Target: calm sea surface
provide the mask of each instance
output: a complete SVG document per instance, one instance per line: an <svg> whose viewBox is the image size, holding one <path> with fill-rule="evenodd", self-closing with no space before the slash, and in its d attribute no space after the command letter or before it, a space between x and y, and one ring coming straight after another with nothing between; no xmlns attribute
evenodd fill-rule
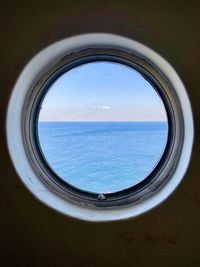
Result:
<svg viewBox="0 0 200 267"><path fill-rule="evenodd" d="M136 184L144 179L154 167L161 157L166 145L168 130L168 125L164 122L38 122L38 132L41 149L49 165L63 180L80 189L98 193L115 192L127 188Z"/></svg>

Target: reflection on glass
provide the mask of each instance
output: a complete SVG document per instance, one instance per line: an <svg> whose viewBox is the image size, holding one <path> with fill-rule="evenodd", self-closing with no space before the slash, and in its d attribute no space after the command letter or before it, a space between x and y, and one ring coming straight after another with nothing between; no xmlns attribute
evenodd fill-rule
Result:
<svg viewBox="0 0 200 267"><path fill-rule="evenodd" d="M135 185L144 180L154 168L160 159L166 146L168 131L168 125L166 111L162 100L150 83L137 71L122 64L102 61L85 64L72 69L64 74L55 81L42 101L38 121L38 137L42 153L49 166L61 179L75 187L85 191L100 193L110 193L119 191Z"/></svg>

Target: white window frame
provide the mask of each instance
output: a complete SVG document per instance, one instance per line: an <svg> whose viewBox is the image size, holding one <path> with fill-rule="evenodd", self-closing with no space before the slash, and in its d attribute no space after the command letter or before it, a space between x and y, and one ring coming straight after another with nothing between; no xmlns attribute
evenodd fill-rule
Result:
<svg viewBox="0 0 200 267"><path fill-rule="evenodd" d="M187 169L191 156L194 132L193 127L193 120L190 102L183 84L178 75L169 63L154 51L135 41L119 36L111 34L94 33L81 35L65 39L51 45L40 52L28 63L20 75L14 87L9 103L7 115L7 139L10 155L16 170L19 176L27 188L42 202L52 208L66 215L80 219L90 221L108 221L125 219L137 216L153 208L165 200L175 189L182 179ZM118 205L119 201L110 205L105 205L101 198L96 201L85 201L80 198L64 192L62 186L53 184L48 177L43 174L43 168L37 162L41 160L37 157L32 157L34 150L33 143L29 142L29 135L31 141L31 128L29 126L29 114L41 84L51 75L52 71L56 69L63 60L67 59L72 55L88 49L98 49L118 50L135 56L138 60L142 60L154 69L155 75L162 76L162 80L166 83L166 92L171 102L176 123L180 121L180 125L176 130L175 144L181 141L181 148L174 148L173 153L173 157L169 158L170 165L162 172L163 177L162 184L156 187L156 182L148 186L148 192L139 197L132 197ZM98 200L103 204L98 206Z"/></svg>

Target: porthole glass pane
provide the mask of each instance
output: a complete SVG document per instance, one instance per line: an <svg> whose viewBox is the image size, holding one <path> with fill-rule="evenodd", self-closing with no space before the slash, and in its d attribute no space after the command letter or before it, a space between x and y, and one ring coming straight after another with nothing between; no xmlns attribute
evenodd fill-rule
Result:
<svg viewBox="0 0 200 267"><path fill-rule="evenodd" d="M67 71L58 78L54 82L49 88L42 101L38 118L37 127L39 146L44 159L53 172L65 182L81 190L96 193L114 193L136 185L145 179L153 170L161 158L166 146L168 135L168 121L164 103L154 87L137 71L123 64L119 63L101 61L84 64Z"/></svg>

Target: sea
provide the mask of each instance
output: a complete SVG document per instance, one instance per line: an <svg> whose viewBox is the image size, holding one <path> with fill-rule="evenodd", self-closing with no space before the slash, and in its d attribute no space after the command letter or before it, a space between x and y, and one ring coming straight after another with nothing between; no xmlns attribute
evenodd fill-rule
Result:
<svg viewBox="0 0 200 267"><path fill-rule="evenodd" d="M165 149L168 135L168 122L161 122L50 122L38 121L38 134L39 142L42 154L51 169L63 180L73 186L84 191L96 193L111 193L123 190L137 184L146 178L155 167L159 161Z"/></svg>

